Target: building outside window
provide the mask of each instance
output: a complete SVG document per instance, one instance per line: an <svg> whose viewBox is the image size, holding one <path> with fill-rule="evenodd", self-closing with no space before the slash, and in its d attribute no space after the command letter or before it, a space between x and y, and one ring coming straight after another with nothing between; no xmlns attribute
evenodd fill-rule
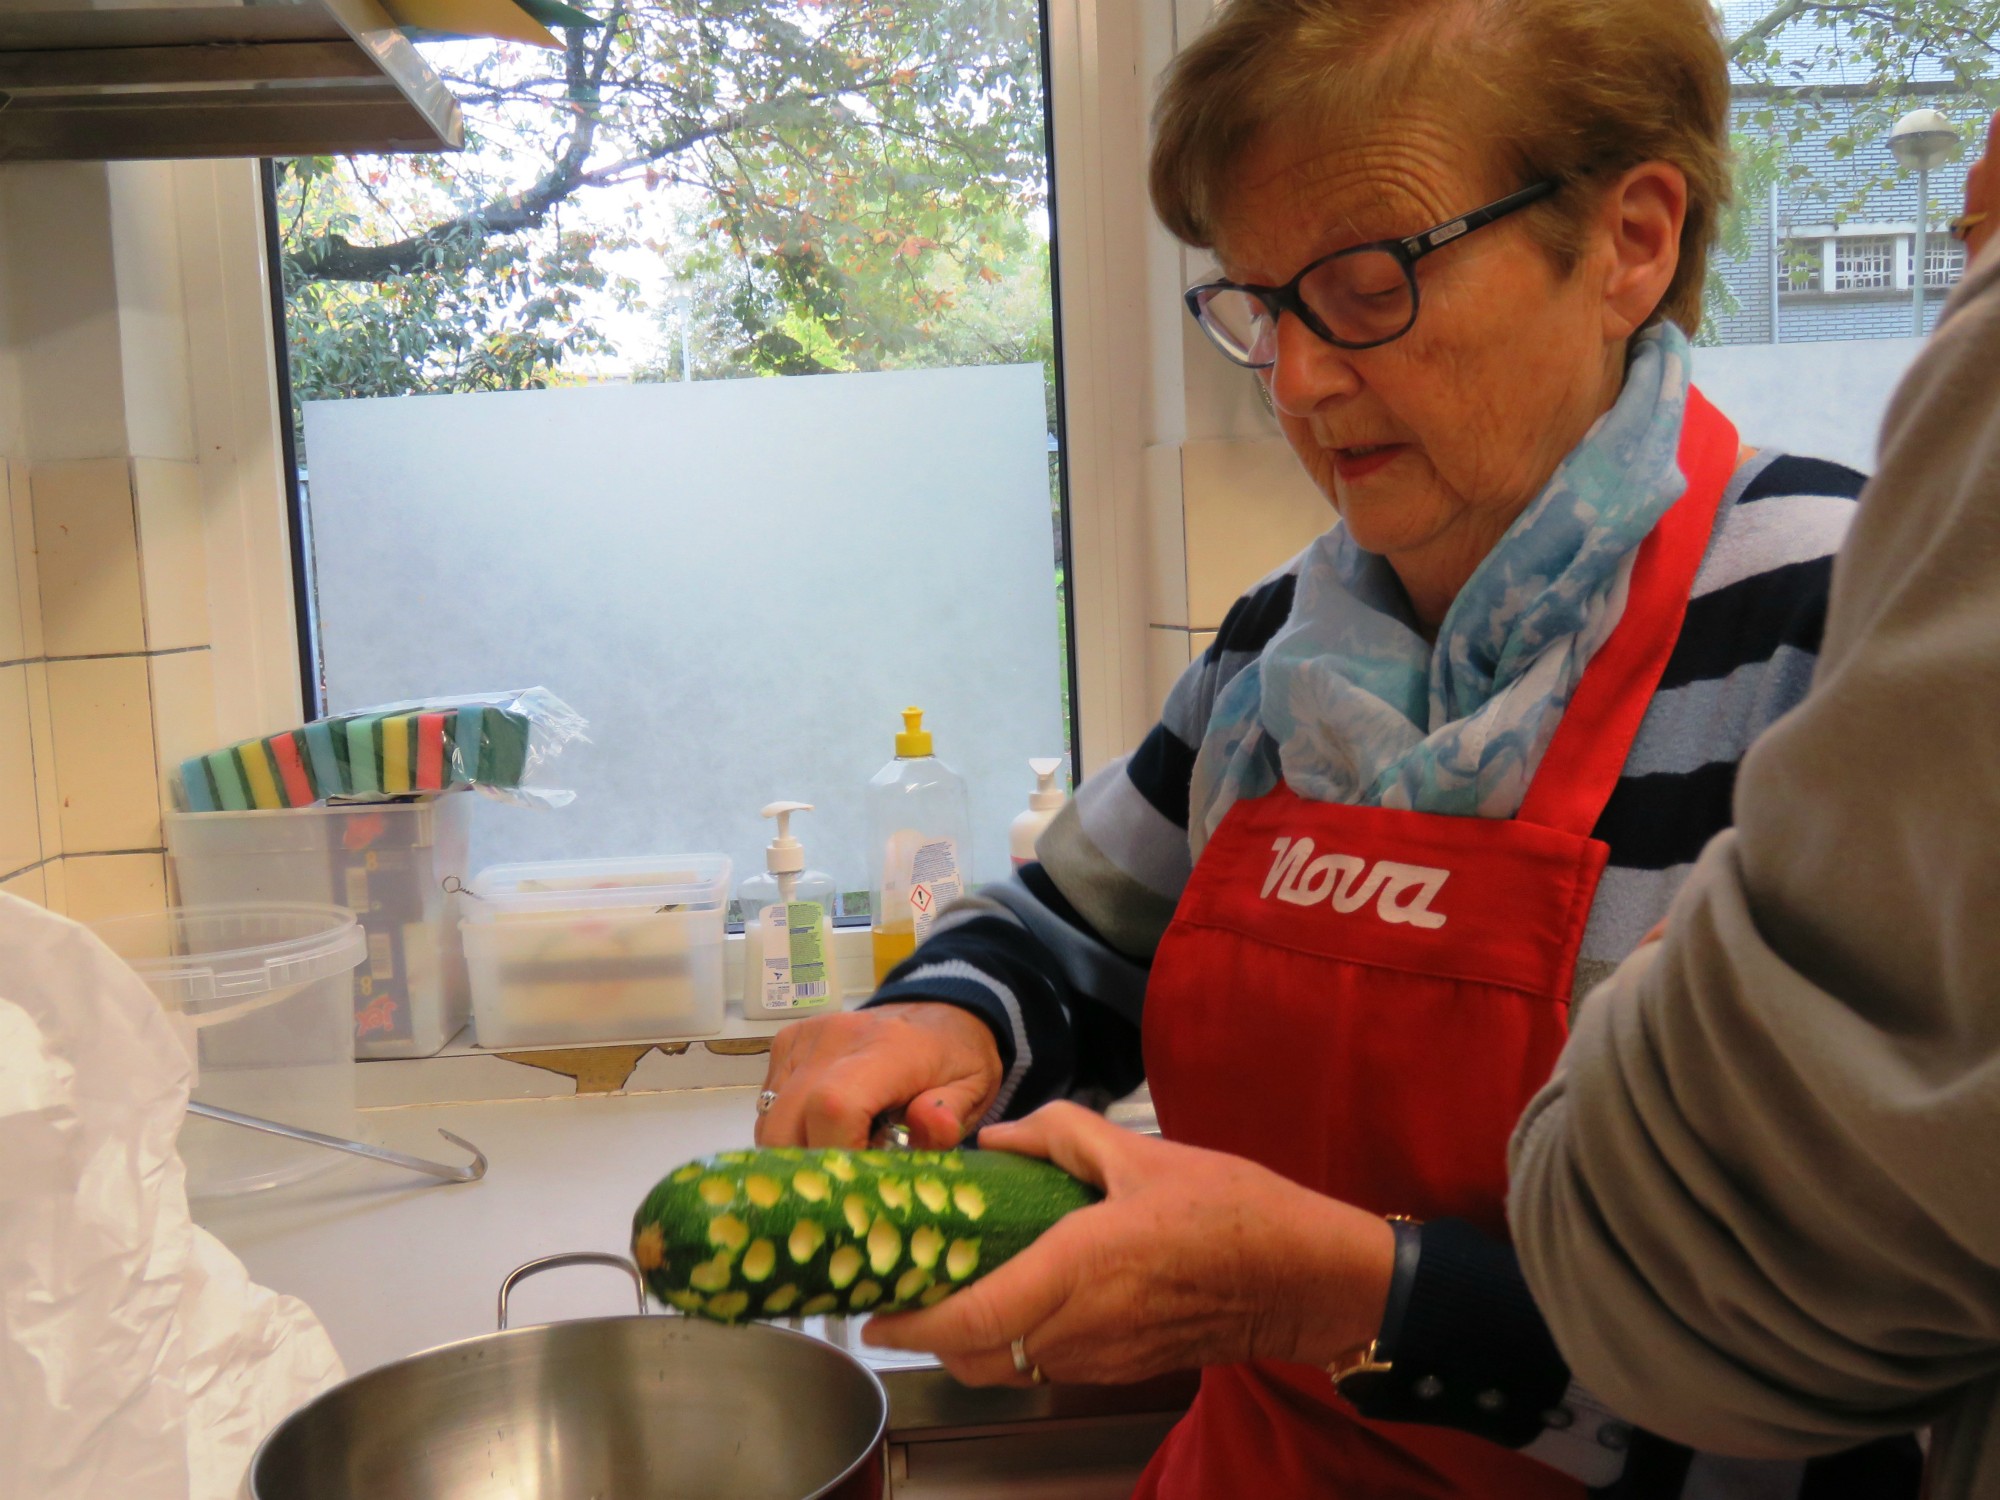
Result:
<svg viewBox="0 0 2000 1500"><path fill-rule="evenodd" d="M1712 270L1703 343L1724 345L1909 338L1918 278L1913 264L1915 229L1921 212L1928 228L1923 280L1928 328L1963 270L1963 253L1943 232L1963 201L1964 175L2000 97L2000 41L1990 9L1922 0L1893 0L1867 7L1724 0L1718 7L1732 64L1732 142L1737 162L1736 196ZM1897 118L1918 107L1937 108L1958 126L1965 148L1930 175L1928 205L1917 203L1917 177L1897 164L1886 143Z"/></svg>

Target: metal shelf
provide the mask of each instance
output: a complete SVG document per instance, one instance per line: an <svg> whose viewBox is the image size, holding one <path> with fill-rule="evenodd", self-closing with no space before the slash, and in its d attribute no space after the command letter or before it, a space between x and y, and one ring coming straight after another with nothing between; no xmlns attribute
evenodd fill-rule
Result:
<svg viewBox="0 0 2000 1500"><path fill-rule="evenodd" d="M0 161L374 153L455 150L463 145L463 124L456 101L375 0L277 0L273 3L179 3L115 9L60 8L60 0L25 0L32 9L6 9L0 19Z"/></svg>

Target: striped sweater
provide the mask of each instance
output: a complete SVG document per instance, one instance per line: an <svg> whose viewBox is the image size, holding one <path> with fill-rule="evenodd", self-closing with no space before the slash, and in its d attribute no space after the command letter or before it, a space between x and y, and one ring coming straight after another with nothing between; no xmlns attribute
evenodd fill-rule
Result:
<svg viewBox="0 0 2000 1500"><path fill-rule="evenodd" d="M1016 1116L1055 1096L1108 1102L1144 1080L1139 1031L1150 961L1191 873L1188 787L1217 694L1261 651L1291 613L1298 559L1236 601L1209 647L1175 684L1159 722L1131 755L1091 775L1039 840L1038 863L952 907L870 1003L937 1000L977 1013L994 1031L1005 1073L992 1118ZM1673 893L1708 839L1729 825L1736 766L1754 738L1806 695L1823 626L1833 561L1864 480L1857 472L1816 460L1767 452L1742 465L1725 495L1677 642L1595 834L1610 847L1577 964L1578 995L1612 969L1665 913ZM1395 1382L1363 1406L1371 1417L1448 1423L1528 1451L1612 1494L1724 1494L1737 1477L1702 1476L1710 1460L1636 1435L1573 1387L1508 1253L1459 1226L1427 1228L1417 1278L1400 1320ZM1756 1493L1812 1499L1828 1481L1844 1487L1866 1462L1870 1495L1890 1500L1916 1491L1882 1479L1882 1453L1860 1450L1810 1464ZM1499 1419L1477 1396L1497 1390L1506 1396Z"/></svg>

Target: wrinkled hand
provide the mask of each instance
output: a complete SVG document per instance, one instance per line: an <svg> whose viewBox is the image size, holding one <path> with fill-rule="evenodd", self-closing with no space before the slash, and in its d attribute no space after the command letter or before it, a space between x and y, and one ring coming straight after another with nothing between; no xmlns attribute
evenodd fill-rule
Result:
<svg viewBox="0 0 2000 1500"><path fill-rule="evenodd" d="M1046 1158L1107 1191L1106 1201L1068 1215L1015 1259L929 1310L876 1317L862 1331L867 1344L935 1353L960 1381L974 1385L1030 1383L1014 1367L1010 1341L1024 1335L1026 1356L1054 1381L1121 1384L1180 1369L1259 1358L1325 1364L1376 1336L1394 1261L1394 1236L1386 1221L1296 1185L1245 1159L1135 1135L1075 1105L1055 1103L1024 1120L983 1130L979 1145Z"/></svg>
<svg viewBox="0 0 2000 1500"><path fill-rule="evenodd" d="M1966 235L1968 264L1977 258L1982 250L2000 231L2000 113L1996 113L1988 130L1984 156L1969 169L1966 185L1966 213L1986 213L1986 221L1972 229Z"/></svg>
<svg viewBox="0 0 2000 1500"><path fill-rule="evenodd" d="M755 1138L761 1146L865 1147L873 1119L884 1111L904 1107L914 1147L939 1150L957 1145L967 1130L990 1110L1003 1078L997 1043L984 1023L967 1011L940 1003L914 1002L810 1018L783 1029L774 1036L764 1087L778 1097L756 1124Z"/></svg>

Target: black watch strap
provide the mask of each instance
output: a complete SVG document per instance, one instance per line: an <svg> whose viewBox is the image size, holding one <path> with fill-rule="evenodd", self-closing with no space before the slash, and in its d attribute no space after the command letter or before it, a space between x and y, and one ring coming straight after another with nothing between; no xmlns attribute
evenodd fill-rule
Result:
<svg viewBox="0 0 2000 1500"><path fill-rule="evenodd" d="M1393 1364L1398 1340L1415 1283L1422 1249L1422 1225L1407 1218L1391 1218L1390 1223L1395 1235L1395 1260L1383 1318L1376 1339L1378 1360Z"/></svg>
<svg viewBox="0 0 2000 1500"><path fill-rule="evenodd" d="M1396 1343L1408 1308L1422 1250L1422 1225L1411 1219L1392 1215L1388 1221L1394 1235L1394 1262L1383 1316L1375 1339L1339 1358L1327 1370L1337 1391L1350 1399L1364 1399L1368 1390L1391 1371Z"/></svg>

